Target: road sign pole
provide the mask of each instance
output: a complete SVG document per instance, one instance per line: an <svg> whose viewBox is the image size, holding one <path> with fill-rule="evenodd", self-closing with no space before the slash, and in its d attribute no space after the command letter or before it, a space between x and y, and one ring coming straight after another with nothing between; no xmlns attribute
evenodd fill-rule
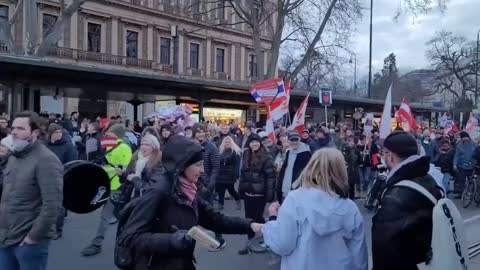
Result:
<svg viewBox="0 0 480 270"><path fill-rule="evenodd" d="M325 104L325 122L328 129L328 114L327 107Z"/></svg>

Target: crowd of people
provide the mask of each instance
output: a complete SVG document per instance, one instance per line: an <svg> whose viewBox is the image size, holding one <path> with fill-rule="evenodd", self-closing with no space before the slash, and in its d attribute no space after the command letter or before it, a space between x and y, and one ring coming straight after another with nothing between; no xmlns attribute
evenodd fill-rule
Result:
<svg viewBox="0 0 480 270"><path fill-rule="evenodd" d="M275 141L271 140L267 133L252 122L247 122L243 129L233 123L197 123L180 131L176 124L150 118L143 127L136 121L132 129L126 128L129 124L117 117L110 119L80 119L77 111L66 117L25 112L16 115L10 125L8 119L0 118L0 167L2 171L0 213L0 270L46 270L49 240L61 238L67 210L62 207L63 165L75 160L84 160L101 165L110 179L110 198L103 206L97 230L89 244L80 252L84 256L93 256L102 252L102 244L108 229L118 221L117 247L132 254L131 269L194 269L195 242L186 232L196 224L214 232L219 245L215 252L227 246L222 234L243 234L248 236L238 255L250 254L250 241L261 236L260 247L281 256L282 269L333 269L367 269L368 261L364 219L353 199L366 196L380 163L390 169L380 208L373 219L372 238L373 270L404 270L417 269L417 264L429 261L433 205L413 191L396 186L398 182L408 179L416 182L438 199L449 192L450 178L456 178L454 191L458 196L462 191L466 171L480 154L480 150L465 131L445 136L440 129L435 138L427 131L414 133L396 131L381 142L375 132L368 136L345 125L330 126L307 124L301 133L275 126ZM235 202L236 209L244 211L246 217L228 217L222 214L227 190ZM431 171L440 168L440 179ZM265 220L267 204L269 217Z"/></svg>

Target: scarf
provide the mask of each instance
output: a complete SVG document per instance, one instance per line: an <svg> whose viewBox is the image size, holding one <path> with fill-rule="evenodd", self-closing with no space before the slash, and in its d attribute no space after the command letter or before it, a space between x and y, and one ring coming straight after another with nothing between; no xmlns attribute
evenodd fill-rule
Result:
<svg viewBox="0 0 480 270"><path fill-rule="evenodd" d="M144 157L142 153L143 152L138 152L137 161L135 165L135 174L137 177L141 177L143 171L149 159L149 157Z"/></svg>
<svg viewBox="0 0 480 270"><path fill-rule="evenodd" d="M187 198L189 203L191 204L193 201L196 195L197 191L197 187L196 183L189 181L186 177L182 176L179 176L179 185L180 189L182 192Z"/></svg>

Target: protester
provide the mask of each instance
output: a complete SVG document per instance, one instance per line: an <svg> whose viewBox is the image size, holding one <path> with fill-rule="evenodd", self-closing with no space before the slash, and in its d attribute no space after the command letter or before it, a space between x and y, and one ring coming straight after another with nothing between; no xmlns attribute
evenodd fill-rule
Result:
<svg viewBox="0 0 480 270"><path fill-rule="evenodd" d="M174 131L172 125L169 123L164 123L160 128L160 142L161 146L165 145L170 137L174 135Z"/></svg>
<svg viewBox="0 0 480 270"><path fill-rule="evenodd" d="M325 148L316 152L300 176L296 184L300 186L297 190L290 192L281 206L277 203L272 204L269 209L270 221L264 225L262 230L265 242L273 252L282 256L281 265L281 270L305 270L316 269L335 270L339 269L358 270L366 270L368 265L368 257L365 232L365 227L363 217L355 203L348 199L349 189L344 157L337 149Z"/></svg>
<svg viewBox="0 0 480 270"><path fill-rule="evenodd" d="M307 129L306 129L302 132L301 137L301 142L309 146L311 153L314 153L317 149L317 145L310 135L310 131Z"/></svg>
<svg viewBox="0 0 480 270"><path fill-rule="evenodd" d="M251 121L247 121L244 134L241 137L240 144L237 144L243 149L248 148L249 146L247 143L255 133L254 131L256 127L254 123Z"/></svg>
<svg viewBox="0 0 480 270"><path fill-rule="evenodd" d="M288 140L283 142L282 143L282 144L280 152L279 152L274 160L274 164L276 173L279 174L283 166L283 164L286 158L287 152L289 147L289 143Z"/></svg>
<svg viewBox="0 0 480 270"><path fill-rule="evenodd" d="M164 147L162 162L167 172L160 175L153 175L158 179L155 186L134 204L130 204L131 210L126 208L125 212L130 213L124 225L123 233L117 237L117 241L126 242L134 252L134 269L145 269L158 270L163 269L176 270L195 269L195 261L194 257L195 241L187 235L187 231L194 226L198 225L215 232L229 234L254 234L260 231L262 225L252 222L252 220L233 217L227 217L213 211L210 205L198 197L198 193L201 186L198 180L203 173L203 161L202 146L182 136L173 136Z"/></svg>
<svg viewBox="0 0 480 270"><path fill-rule="evenodd" d="M54 153L60 160L64 164L74 160L78 160L78 153L75 147L66 135L67 135L63 127L53 122L48 128L48 134L49 140L46 145L48 149Z"/></svg>
<svg viewBox="0 0 480 270"><path fill-rule="evenodd" d="M419 192L396 184L403 180L410 180L420 185L438 199L442 197L441 188L437 186L435 181L428 173L430 166L428 156L418 157L418 148L416 140L406 132L394 132L385 139L383 153L386 164L390 171L387 178L383 195L377 213L373 218L372 239L373 269L406 270L416 270L418 264L426 261L429 255L432 235L432 210L434 205Z"/></svg>
<svg viewBox="0 0 480 270"><path fill-rule="evenodd" d="M251 134L249 140L245 143L249 147L244 150L241 169L239 187L239 192L244 201L245 217L250 218L259 223L264 223L264 219L263 215L267 202L272 202L274 198L275 188L275 172L273 162L270 156L261 144L261 138L256 134ZM247 245L239 251L240 255L248 254L249 250ZM248 233L248 239L252 239L255 235L252 233Z"/></svg>
<svg viewBox="0 0 480 270"><path fill-rule="evenodd" d="M35 112L23 112L16 115L12 124L13 154L14 158L10 158L3 172L3 188L0 206L0 269L5 270L30 269L47 269L49 240L55 235L54 225L60 213L63 199L63 167L59 159L38 140L41 133L40 126L41 119Z"/></svg>
<svg viewBox="0 0 480 270"><path fill-rule="evenodd" d="M192 127L188 126L186 128L185 126L184 132L185 136L190 139L194 138L193 137L192 132Z"/></svg>
<svg viewBox="0 0 480 270"><path fill-rule="evenodd" d="M222 141L226 138L225 137L229 136L233 138L236 137L231 132L230 126L228 124L224 124L221 126L220 137L221 141L224 142Z"/></svg>
<svg viewBox="0 0 480 270"><path fill-rule="evenodd" d="M14 149L13 139L11 135L10 136L3 138L0 143L0 172L3 172L6 167L8 160L12 153L13 153ZM3 188L3 177L4 177L3 173L0 173L0 200Z"/></svg>
<svg viewBox="0 0 480 270"><path fill-rule="evenodd" d="M277 198L281 203L291 190L293 190L292 185L298 178L305 167L308 163L312 155L309 146L304 143L300 142L300 135L295 131L291 131L288 137L289 139L289 147L278 178L278 183L276 188L277 192Z"/></svg>
<svg viewBox="0 0 480 270"><path fill-rule="evenodd" d="M347 172L349 187L349 198L353 200L355 199L355 188L358 178L359 180L358 172L359 174L358 166L359 156L359 152L356 147L355 142L353 136L350 136L345 139L345 143L342 144L341 151L344 157L346 164L347 168ZM366 195L364 194L360 194L361 196ZM357 188L360 193L361 190Z"/></svg>
<svg viewBox="0 0 480 270"><path fill-rule="evenodd" d="M318 150L327 147L336 147L335 144L335 142L331 137L329 133L324 127L321 127L317 129L317 140L316 142L317 146L316 150Z"/></svg>
<svg viewBox="0 0 480 270"><path fill-rule="evenodd" d="M443 186L446 192L449 193L450 191L450 181L454 173L453 166L453 160L455 152L455 151L451 146L449 140L445 139L444 139L441 144L440 153L438 158L435 164L438 168L439 166L443 175Z"/></svg>
<svg viewBox="0 0 480 270"><path fill-rule="evenodd" d="M273 143L273 141L269 138L267 133L264 131L258 133L262 141L262 144L266 151L269 153L273 160L275 159L278 153L281 149L278 145Z"/></svg>
<svg viewBox="0 0 480 270"><path fill-rule="evenodd" d="M71 137L78 135L80 129L80 125L78 121L79 113L77 112L72 112L70 116L70 119L66 119L66 118L61 122L63 127L66 129ZM68 117L68 116L69 115L65 116Z"/></svg>
<svg viewBox="0 0 480 270"><path fill-rule="evenodd" d="M431 141L431 135L428 130L425 130L423 134L423 139L421 142L421 144L425 151L425 155L429 157L431 162L434 163L435 163L438 157L439 151L436 143Z"/></svg>
<svg viewBox="0 0 480 270"><path fill-rule="evenodd" d="M471 164L474 151L478 145L471 139L469 135L466 131L462 131L459 135L460 135L460 142L456 146L453 163L454 170L457 174L455 180L454 191L456 199L460 199L464 188L465 180L465 170L470 170L472 166Z"/></svg>
<svg viewBox="0 0 480 270"><path fill-rule="evenodd" d="M220 129L215 125L213 124L209 124L207 130L208 128L208 137L209 141L213 143L218 148L222 142L222 140L219 133Z"/></svg>
<svg viewBox="0 0 480 270"><path fill-rule="evenodd" d="M0 116L0 129L9 129L9 123L7 118L2 116L1 118Z"/></svg>
<svg viewBox="0 0 480 270"><path fill-rule="evenodd" d="M235 143L232 137L226 136L223 141L219 148L220 158L220 168L219 173L216 184L216 191L219 197L218 202L220 206L220 210L223 210L224 206L224 198L226 190L228 190L229 194L235 199L236 203L237 210L241 210L241 204L240 197L234 187L235 182L239 179L240 163L240 159L242 155L242 151Z"/></svg>
<svg viewBox="0 0 480 270"><path fill-rule="evenodd" d="M90 122L88 125L86 134L83 139L82 141L85 146L85 150L86 160L94 162L97 162L99 158L101 158L104 154L101 147L101 139L103 136L100 131L100 125L96 122Z"/></svg>
<svg viewBox="0 0 480 270"><path fill-rule="evenodd" d="M105 164L104 169L107 173L111 182L111 197L114 197L118 191L121 185L119 177L123 175L124 171L130 163L132 156L131 148L124 142L125 130L121 124L115 124L110 127L106 133L107 137L116 140L116 146L107 146L106 149ZM114 219L114 205L110 200L105 204L104 204L100 218L100 222L95 236L90 245L83 249L81 253L84 256L92 256L102 252L102 244L106 233L111 224L112 219Z"/></svg>
<svg viewBox="0 0 480 270"><path fill-rule="evenodd" d="M197 122L193 127L192 131L193 131L192 135L195 140L204 148L204 164L205 168L202 177L204 182L203 184L207 187L210 192L213 192L217 178L218 178L220 165L220 155L217 147L206 139L206 131L203 125Z"/></svg>
<svg viewBox="0 0 480 270"><path fill-rule="evenodd" d="M364 192L368 191L371 181L371 170L372 162L371 153L372 143L367 141L367 137L364 135L362 135L358 144L357 145L357 151L359 158L358 162L359 178L360 192Z"/></svg>

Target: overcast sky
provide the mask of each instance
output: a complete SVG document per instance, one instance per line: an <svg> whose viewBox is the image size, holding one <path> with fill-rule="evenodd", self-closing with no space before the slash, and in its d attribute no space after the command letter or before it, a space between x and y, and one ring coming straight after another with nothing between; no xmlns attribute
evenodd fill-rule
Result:
<svg viewBox="0 0 480 270"><path fill-rule="evenodd" d="M426 48L425 43L433 37L436 31L445 30L463 35L469 39L475 40L477 31L480 29L480 0L450 0L447 10L443 14L438 11L434 11L426 15L422 15L416 18L408 15L402 15L397 22L392 19L398 10L400 0L374 0L373 25L373 73L383 67L383 60L389 53L394 52L397 57L397 65L402 73L414 69L428 67L428 62L425 58L425 54ZM369 18L369 10L365 10L363 19L357 29L357 33L352 40L354 44L352 46L357 53L357 71L360 77L368 74ZM364 6L369 7L370 0L364 0Z"/></svg>

